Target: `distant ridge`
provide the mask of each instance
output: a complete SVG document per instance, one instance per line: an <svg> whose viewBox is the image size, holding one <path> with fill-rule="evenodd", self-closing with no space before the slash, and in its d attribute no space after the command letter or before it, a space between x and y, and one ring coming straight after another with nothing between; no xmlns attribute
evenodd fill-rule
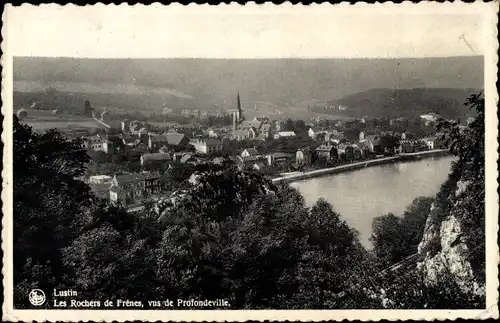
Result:
<svg viewBox="0 0 500 323"><path fill-rule="evenodd" d="M275 105L282 110L290 106L306 110L308 105L303 102L335 100L374 88L408 89L419 88L453 88L460 89L483 88L484 65L482 56L466 57L379 59L164 59L100 59L15 57L13 63L14 81L37 82L49 85L54 82L70 82L74 85L80 83L102 86L109 84L120 84L140 87L143 93L145 88L151 87L153 93L137 94L147 96L151 102L164 102L167 106L205 109L211 106L230 108L236 108L235 95L239 90L244 110L250 103L262 101ZM188 99L168 94L175 91L195 99ZM152 109L157 103L142 107L135 107L141 109ZM169 89L164 91L157 90L162 88ZM115 98L110 97L110 103Z"/></svg>

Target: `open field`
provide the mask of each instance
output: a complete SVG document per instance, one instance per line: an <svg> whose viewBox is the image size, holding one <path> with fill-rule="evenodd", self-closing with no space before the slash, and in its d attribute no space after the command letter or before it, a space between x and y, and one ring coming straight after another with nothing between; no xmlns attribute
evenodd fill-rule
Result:
<svg viewBox="0 0 500 323"><path fill-rule="evenodd" d="M84 129L99 128L99 126L92 118L78 115L65 114L53 115L51 111L42 110L26 109L28 116L22 119L21 123L31 126L34 130L39 131L44 131L48 129L55 128L63 130L66 129L75 129L79 128Z"/></svg>

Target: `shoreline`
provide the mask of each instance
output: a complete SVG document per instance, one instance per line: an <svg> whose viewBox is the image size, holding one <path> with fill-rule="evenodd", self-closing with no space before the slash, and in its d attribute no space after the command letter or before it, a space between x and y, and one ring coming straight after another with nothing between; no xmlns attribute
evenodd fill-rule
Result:
<svg viewBox="0 0 500 323"><path fill-rule="evenodd" d="M425 158L436 157L442 157L452 155L448 149L435 149L437 150L432 150L413 153L408 153L387 157L358 162L334 167L309 171L303 173L284 176L272 179L272 183L290 183L298 181L305 180L312 178L325 176L338 173L350 171L363 168L385 164L418 160Z"/></svg>

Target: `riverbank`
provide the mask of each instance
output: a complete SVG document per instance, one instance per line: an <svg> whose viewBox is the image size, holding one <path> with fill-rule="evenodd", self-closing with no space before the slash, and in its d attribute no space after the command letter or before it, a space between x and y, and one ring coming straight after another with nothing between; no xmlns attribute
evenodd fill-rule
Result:
<svg viewBox="0 0 500 323"><path fill-rule="evenodd" d="M310 171L299 173L295 172L291 174L272 179L273 183L289 183L297 181L339 173L358 169L368 167L397 162L417 160L425 158L447 156L451 153L446 149L438 149L436 150L432 150L413 153L408 153L364 161L328 168Z"/></svg>

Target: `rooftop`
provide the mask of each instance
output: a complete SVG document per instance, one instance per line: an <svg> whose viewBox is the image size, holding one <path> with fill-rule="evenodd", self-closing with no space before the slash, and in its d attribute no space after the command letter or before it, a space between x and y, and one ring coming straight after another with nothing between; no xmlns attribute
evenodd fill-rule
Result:
<svg viewBox="0 0 500 323"><path fill-rule="evenodd" d="M117 175L115 176L116 180L118 183L118 185L128 183L142 181L149 179L155 179L160 177L159 173L141 173L143 174L135 173L137 174Z"/></svg>
<svg viewBox="0 0 500 323"><path fill-rule="evenodd" d="M88 185L90 186L92 192L96 192L109 190L111 186L111 184L110 183L106 184L96 184L92 183Z"/></svg>
<svg viewBox="0 0 500 323"><path fill-rule="evenodd" d="M144 160L142 161L159 161L170 160L171 158L171 156L167 153L151 153L147 154L144 154L140 157Z"/></svg>
<svg viewBox="0 0 500 323"><path fill-rule="evenodd" d="M336 147L332 145L325 145L323 144L316 148L316 150L325 151L330 151L334 148Z"/></svg>
<svg viewBox="0 0 500 323"><path fill-rule="evenodd" d="M258 149L256 149L252 147L253 148L247 148L243 151L247 151L250 155L257 155L260 153L256 150Z"/></svg>

